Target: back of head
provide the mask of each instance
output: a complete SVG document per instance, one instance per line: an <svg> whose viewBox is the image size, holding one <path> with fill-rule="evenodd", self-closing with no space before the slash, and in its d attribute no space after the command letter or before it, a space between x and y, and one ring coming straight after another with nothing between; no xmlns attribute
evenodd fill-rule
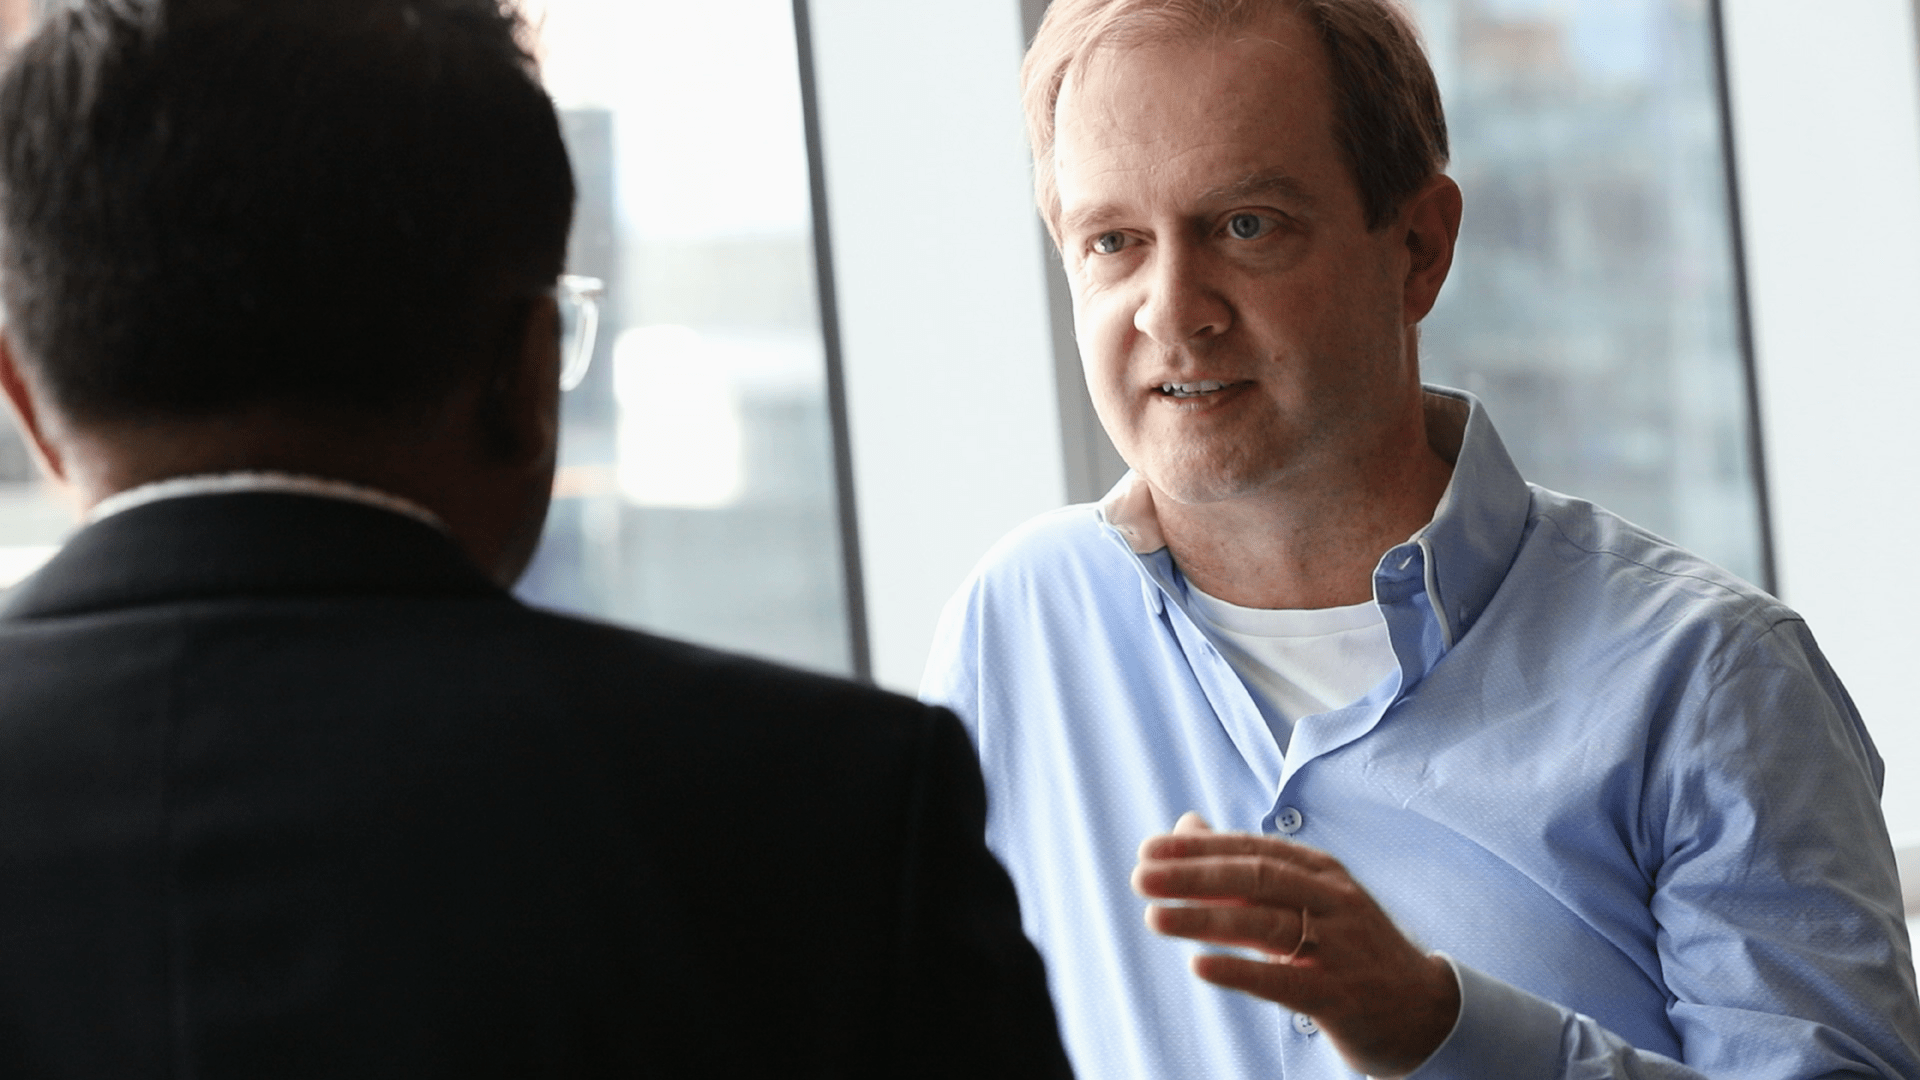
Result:
<svg viewBox="0 0 1920 1080"><path fill-rule="evenodd" d="M1023 96L1036 171L1036 197L1050 225L1059 210L1053 174L1054 114L1063 83L1098 50L1232 36L1268 18L1290 14L1300 16L1313 28L1327 54L1336 109L1334 135L1352 171L1371 228L1380 228L1424 183L1448 164L1448 134L1438 89L1411 18L1396 0L1053 0L1029 50L1022 73Z"/></svg>
<svg viewBox="0 0 1920 1080"><path fill-rule="evenodd" d="M403 418L432 408L510 347L530 304L562 269L574 188L555 113L519 40L524 26L504 0L83 0L49 16L0 76L0 275L9 337L48 394L76 421L205 417L256 407L311 414Z"/></svg>

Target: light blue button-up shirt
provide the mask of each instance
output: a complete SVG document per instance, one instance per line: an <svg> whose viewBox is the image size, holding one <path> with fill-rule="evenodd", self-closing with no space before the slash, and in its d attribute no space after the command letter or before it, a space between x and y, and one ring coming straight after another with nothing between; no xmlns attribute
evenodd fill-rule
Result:
<svg viewBox="0 0 1920 1080"><path fill-rule="evenodd" d="M994 548L945 612L924 694L955 709L971 728L990 789L989 841L1017 880L1028 930L1045 954L1066 1042L1083 1078L1353 1077L1310 1020L1195 979L1186 967L1193 946L1151 934L1128 883L1138 843L1195 809L1217 827L1285 835L1336 855L1413 939L1452 957L1464 993L1460 1022L1417 1079L1920 1077L1920 1013L1894 863L1878 802L1883 768L1852 705L1797 614L1748 584L1595 506L1524 483L1477 401L1436 387L1428 395L1437 445L1458 439L1453 487L1431 525L1381 558L1373 580L1400 669L1353 706L1301 719L1283 754L1245 685L1188 616L1185 581L1124 482L1104 507L1074 506L1031 521Z"/></svg>

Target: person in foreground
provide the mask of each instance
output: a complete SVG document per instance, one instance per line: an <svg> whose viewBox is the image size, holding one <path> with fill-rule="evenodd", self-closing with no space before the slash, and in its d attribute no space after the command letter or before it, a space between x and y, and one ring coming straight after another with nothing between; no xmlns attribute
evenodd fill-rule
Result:
<svg viewBox="0 0 1920 1080"><path fill-rule="evenodd" d="M516 38L523 27L498 0L86 0L51 15L0 77L0 382L45 465L87 508L87 525L0 610L0 1075L30 1077L1067 1077L1038 957L1021 932L1013 888L984 845L984 793L964 732L953 716L902 697L523 607L506 592L532 553L552 489L561 355L556 296L574 193L556 116Z"/></svg>
<svg viewBox="0 0 1920 1080"><path fill-rule="evenodd" d="M1020 886L1029 931L1041 946L1075 1067L1097 1077L1733 1078L1920 1077L1920 1015L1890 844L1878 805L1883 768L1852 705L1797 615L1754 587L1593 505L1524 483L1476 399L1420 381L1416 331L1449 274L1461 212L1437 89L1411 23L1392 0L1054 0L1023 71L1040 206L1064 256L1089 388L1106 430L1133 470L1102 503L1049 513L991 551L945 613L923 691L968 722L989 780L989 838Z"/></svg>

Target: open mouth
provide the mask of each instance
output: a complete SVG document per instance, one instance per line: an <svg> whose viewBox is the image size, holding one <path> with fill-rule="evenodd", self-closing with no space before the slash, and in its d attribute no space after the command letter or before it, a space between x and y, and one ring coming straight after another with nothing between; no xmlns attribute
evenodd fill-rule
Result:
<svg viewBox="0 0 1920 1080"><path fill-rule="evenodd" d="M1201 381L1178 383L1173 382L1163 383L1158 389L1158 394L1177 399L1200 397L1226 389L1231 384L1218 380L1199 380Z"/></svg>

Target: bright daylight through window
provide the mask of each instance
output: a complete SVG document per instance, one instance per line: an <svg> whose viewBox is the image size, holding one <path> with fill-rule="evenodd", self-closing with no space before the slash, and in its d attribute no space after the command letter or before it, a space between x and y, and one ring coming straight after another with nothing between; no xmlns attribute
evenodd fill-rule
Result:
<svg viewBox="0 0 1920 1080"><path fill-rule="evenodd" d="M1766 576L1751 434L1711 11L1707 0L1413 0L1448 110L1455 175L1468 198L1460 248L1449 283L1423 331L1422 364L1427 379L1471 390L1486 400L1525 477L1593 500L1765 586Z"/></svg>
<svg viewBox="0 0 1920 1080"><path fill-rule="evenodd" d="M581 193L568 271L604 281L594 366L565 399L562 462L545 541L519 592L536 602L835 672L852 671L814 278L809 180L792 15L789 0L531 0L523 6L538 29L543 74L562 114ZM9 422L0 426L0 589L16 582L50 556L73 523L71 511L42 480ZM0 22L10 34L25 28L33 14L29 0L0 0Z"/></svg>
<svg viewBox="0 0 1920 1080"><path fill-rule="evenodd" d="M788 0L538 0L525 5L539 32L543 76L563 115L580 193L569 270L604 280L598 354L583 383L566 397L561 468L543 545L519 592L539 603L836 672L851 671L821 338L818 329L808 171L794 31Z"/></svg>

